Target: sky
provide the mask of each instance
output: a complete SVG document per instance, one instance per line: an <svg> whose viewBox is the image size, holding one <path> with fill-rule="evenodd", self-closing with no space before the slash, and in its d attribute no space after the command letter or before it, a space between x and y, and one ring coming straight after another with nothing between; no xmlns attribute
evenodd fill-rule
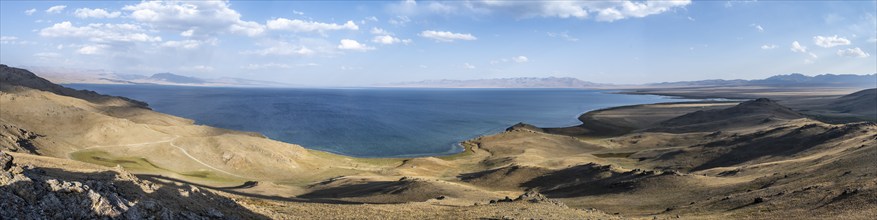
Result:
<svg viewBox="0 0 877 220"><path fill-rule="evenodd" d="M0 63L22 67L50 67L107 71L120 74L149 74L167 72L204 78L234 77L315 86L351 86L437 79L473 79L523 77L573 77L592 82L625 84L710 79L757 79L779 74L800 73L807 75L834 73L870 74L877 72L877 1L506 1L484 0L458 1L105 1L4 1L0 5Z"/></svg>

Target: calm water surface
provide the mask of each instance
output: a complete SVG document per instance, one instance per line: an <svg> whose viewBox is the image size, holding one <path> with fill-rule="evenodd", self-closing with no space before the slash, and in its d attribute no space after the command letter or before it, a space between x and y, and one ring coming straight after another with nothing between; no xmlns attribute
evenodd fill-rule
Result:
<svg viewBox="0 0 877 220"><path fill-rule="evenodd" d="M672 101L670 98L657 96L612 94L605 91L566 89L418 89L358 88L350 89L282 88L217 88L141 85L112 85L72 84L68 87L92 90L100 93L127 97L147 102L156 111L192 119L201 124L230 129L258 132L276 140L346 155L365 157L395 157L450 154L461 151L458 142L479 136L499 132L516 123L523 122L542 127L559 127L579 124L577 116L587 111L614 106Z"/></svg>

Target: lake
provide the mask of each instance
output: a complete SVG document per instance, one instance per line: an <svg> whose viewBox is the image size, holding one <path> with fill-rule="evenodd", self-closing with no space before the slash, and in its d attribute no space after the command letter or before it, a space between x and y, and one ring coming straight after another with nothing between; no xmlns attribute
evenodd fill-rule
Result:
<svg viewBox="0 0 877 220"><path fill-rule="evenodd" d="M133 85L68 84L68 87L91 90L104 94L128 97L146 102L156 111L195 120L199 124L229 129L257 132L275 140L302 145L307 148L360 157L401 157L454 154L462 150L458 143L468 139L499 132L519 122L545 127L560 127L580 124L576 117L587 111L617 106L682 100L659 96L614 94L609 91L570 89L440 89L392 88L235 88Z"/></svg>

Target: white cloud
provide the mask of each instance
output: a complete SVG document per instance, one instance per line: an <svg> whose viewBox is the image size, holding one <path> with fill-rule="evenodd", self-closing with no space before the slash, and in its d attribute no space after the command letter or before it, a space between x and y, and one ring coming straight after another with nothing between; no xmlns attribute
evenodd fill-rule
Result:
<svg viewBox="0 0 877 220"><path fill-rule="evenodd" d="M145 23L161 30L182 31L197 29L199 34L206 36L211 36L217 33L226 32L255 36L264 32L264 26L256 22L250 21L244 21L240 19L241 15L237 11L230 9L227 1L174 1L170 2L150 1L144 1L134 5L126 5L121 10L130 11L129 17L136 21Z"/></svg>
<svg viewBox="0 0 877 220"><path fill-rule="evenodd" d="M850 45L851 41L847 39L835 35L833 36L814 36L813 38L814 44L815 44L821 47L828 48L836 46L846 45Z"/></svg>
<svg viewBox="0 0 877 220"><path fill-rule="evenodd" d="M378 36L375 36L372 41L372 42L389 45L392 44L401 43L408 44L412 42L412 40L410 39L401 39L394 37L391 35L382 35Z"/></svg>
<svg viewBox="0 0 877 220"><path fill-rule="evenodd" d="M877 43L877 37L871 37L871 38L866 41L872 43Z"/></svg>
<svg viewBox="0 0 877 220"><path fill-rule="evenodd" d="M665 1L602 1L519 1L493 1L485 0L472 3L474 7L468 7L473 10L484 10L492 12L502 12L516 14L521 17L550 17L587 19L592 17L598 21L605 21L610 22L630 18L639 18L659 14L679 8L683 8L692 2L689 0Z"/></svg>
<svg viewBox="0 0 877 220"><path fill-rule="evenodd" d="M808 55L813 59L817 59L818 57L815 53L809 52Z"/></svg>
<svg viewBox="0 0 877 220"><path fill-rule="evenodd" d="M292 68L292 66L288 64L276 63L254 64L251 63L246 66L241 66L241 68L246 69L252 70L263 69L287 69Z"/></svg>
<svg viewBox="0 0 877 220"><path fill-rule="evenodd" d="M22 40L19 38L15 36L0 36L0 44L16 44L21 45L32 44L36 44L38 43L34 42Z"/></svg>
<svg viewBox="0 0 877 220"><path fill-rule="evenodd" d="M373 27L370 32L371 33L378 36L375 36L372 40L372 42L389 45L392 44L401 43L408 44L412 42L412 40L410 39L400 39L396 37L394 37L392 33L390 33L385 30L375 27Z"/></svg>
<svg viewBox="0 0 877 220"><path fill-rule="evenodd" d="M240 34L244 34L250 36L255 36L259 35L264 32L264 27L260 24L255 22L249 21L246 22L242 21L241 22L237 22L232 24L228 28L229 32Z"/></svg>
<svg viewBox="0 0 877 220"><path fill-rule="evenodd" d="M18 39L18 37L12 36L0 36L0 44L14 44Z"/></svg>
<svg viewBox="0 0 877 220"><path fill-rule="evenodd" d="M774 49L778 47L777 45L772 44L768 45L766 44L761 46L761 49L765 50L769 50Z"/></svg>
<svg viewBox="0 0 877 220"><path fill-rule="evenodd" d="M186 37L190 37L194 35L194 31L196 30L193 29L189 29L191 30L187 30L180 33L180 35Z"/></svg>
<svg viewBox="0 0 877 220"><path fill-rule="evenodd" d="M456 40L469 40L469 41L478 39L476 37L470 34L455 33L444 31L427 30L420 33L421 37L427 38L442 42L452 42Z"/></svg>
<svg viewBox="0 0 877 220"><path fill-rule="evenodd" d="M41 52L39 53L35 53L34 56L39 58L42 59L51 59L58 58L62 57L62 55L58 53L50 52Z"/></svg>
<svg viewBox="0 0 877 220"><path fill-rule="evenodd" d="M377 35L389 35L390 33L380 28L374 27L370 30L371 35L372 34Z"/></svg>
<svg viewBox="0 0 877 220"><path fill-rule="evenodd" d="M84 46L77 50L78 55L79 54L88 55L92 55L101 54L106 46L102 45L86 45L88 46Z"/></svg>
<svg viewBox="0 0 877 220"><path fill-rule="evenodd" d="M570 36L567 31L559 33L547 32L547 35L550 37L554 37L563 39L568 41L575 42L576 42L580 39Z"/></svg>
<svg viewBox="0 0 877 220"><path fill-rule="evenodd" d="M687 19L691 21L695 21L696 20L692 17L688 16Z"/></svg>
<svg viewBox="0 0 877 220"><path fill-rule="evenodd" d="M477 68L475 66L468 63L464 63L463 67L466 69L473 69Z"/></svg>
<svg viewBox="0 0 877 220"><path fill-rule="evenodd" d="M33 44L37 44L37 42L35 42L23 40L15 36L0 36L0 44L15 44L22 45Z"/></svg>
<svg viewBox="0 0 877 220"><path fill-rule="evenodd" d="M837 55L847 57L854 57L863 58L868 57L871 55L869 53L865 52L859 48L857 47L855 48L841 49L837 51Z"/></svg>
<svg viewBox="0 0 877 220"><path fill-rule="evenodd" d="M103 24L99 23L89 24L85 26L73 26L71 22L65 21L66 22L57 23L52 26L40 30L39 35L46 37L63 37L84 38L94 42L150 42L161 41L161 37L147 35L140 26L132 24Z"/></svg>
<svg viewBox="0 0 877 220"><path fill-rule="evenodd" d="M196 49L200 47L202 45L206 43L208 44L215 45L217 41L216 39L209 39L211 40L204 41L194 40L172 41L167 41L161 44L162 47L176 48L185 49Z"/></svg>
<svg viewBox="0 0 877 220"><path fill-rule="evenodd" d="M728 0L730 1L726 1L724 5L725 8L731 8L735 5L733 4L747 4L756 2L759 0Z"/></svg>
<svg viewBox="0 0 877 220"><path fill-rule="evenodd" d="M265 48L260 50L250 51L245 51L241 54L252 54L264 56L271 55L303 55L301 56L314 55L315 51L304 46L294 45L287 42L281 41L275 41L267 44Z"/></svg>
<svg viewBox="0 0 877 220"><path fill-rule="evenodd" d="M292 11L294 15L295 14L301 16L305 14L305 13L300 11L294 10Z"/></svg>
<svg viewBox="0 0 877 220"><path fill-rule="evenodd" d="M529 61L529 59L525 56L515 56L517 57L513 57L512 60L517 63L524 63Z"/></svg>
<svg viewBox="0 0 877 220"><path fill-rule="evenodd" d="M292 20L284 18L279 18L267 21L266 24L269 30L283 30L297 32L321 32L336 30L357 30L360 28L352 21L348 21L343 24L328 23L324 23L312 21L305 21L296 19Z"/></svg>
<svg viewBox="0 0 877 220"><path fill-rule="evenodd" d="M794 41L791 45L791 46L790 50L793 52L803 53L807 52L807 48L805 46L799 45L801 44L797 41Z"/></svg>
<svg viewBox="0 0 877 220"><path fill-rule="evenodd" d="M398 4L391 4L389 7L390 11L391 11L396 14L414 14L418 12L418 5L416 1L412 0L406 0L398 2Z"/></svg>
<svg viewBox="0 0 877 220"><path fill-rule="evenodd" d="M339 41L341 42L340 43L337 48L340 49L344 50L365 51L376 49L374 47L370 47L364 44L362 44L354 40L348 39L343 39Z"/></svg>
<svg viewBox="0 0 877 220"><path fill-rule="evenodd" d="M764 29L761 25L755 24L751 24L750 26L754 28L760 32L763 32L764 30Z"/></svg>
<svg viewBox="0 0 877 220"><path fill-rule="evenodd" d="M431 2L427 7L430 11L442 14L449 14L457 10L458 9L454 6L437 2Z"/></svg>
<svg viewBox="0 0 877 220"><path fill-rule="evenodd" d="M340 67L339 68L339 69L344 71L351 70L359 70L363 69L362 67L350 66L342 66Z"/></svg>
<svg viewBox="0 0 877 220"><path fill-rule="evenodd" d="M80 8L75 10L74 15L79 18L85 19L86 18L115 18L120 16L122 12L115 11L117 12L109 12L103 9L97 8L99 9L81 8Z"/></svg>
<svg viewBox="0 0 877 220"><path fill-rule="evenodd" d="M524 63L529 61L529 58L525 56L514 56L516 57L497 59L499 60L494 60L490 61L490 64L493 65L503 63L511 62L520 63Z"/></svg>
<svg viewBox="0 0 877 220"><path fill-rule="evenodd" d="M48 13L60 13L68 6L64 5L57 5L49 8L44 12Z"/></svg>
<svg viewBox="0 0 877 220"><path fill-rule="evenodd" d="M25 9L24 13L29 16L36 12L36 9L34 8L26 10Z"/></svg>
<svg viewBox="0 0 877 220"><path fill-rule="evenodd" d="M398 17L389 20L388 23L398 26L404 26L408 23L412 21L411 20L408 16L396 16Z"/></svg>
<svg viewBox="0 0 877 220"><path fill-rule="evenodd" d="M371 17L366 17L366 20L374 22L380 21L379 20L378 18L374 16L369 16Z"/></svg>

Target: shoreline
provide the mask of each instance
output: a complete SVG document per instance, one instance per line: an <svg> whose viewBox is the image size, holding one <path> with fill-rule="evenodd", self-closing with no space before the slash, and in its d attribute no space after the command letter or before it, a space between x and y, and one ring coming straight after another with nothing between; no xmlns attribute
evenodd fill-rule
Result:
<svg viewBox="0 0 877 220"><path fill-rule="evenodd" d="M678 99L699 99L704 100L723 99L725 100L714 100L717 101L741 101L750 100L755 98L742 96L738 97L722 95L692 95L682 94L670 92L658 92L630 90L620 90L622 91L615 92L615 94L638 95L654 95L659 96L672 97Z"/></svg>

